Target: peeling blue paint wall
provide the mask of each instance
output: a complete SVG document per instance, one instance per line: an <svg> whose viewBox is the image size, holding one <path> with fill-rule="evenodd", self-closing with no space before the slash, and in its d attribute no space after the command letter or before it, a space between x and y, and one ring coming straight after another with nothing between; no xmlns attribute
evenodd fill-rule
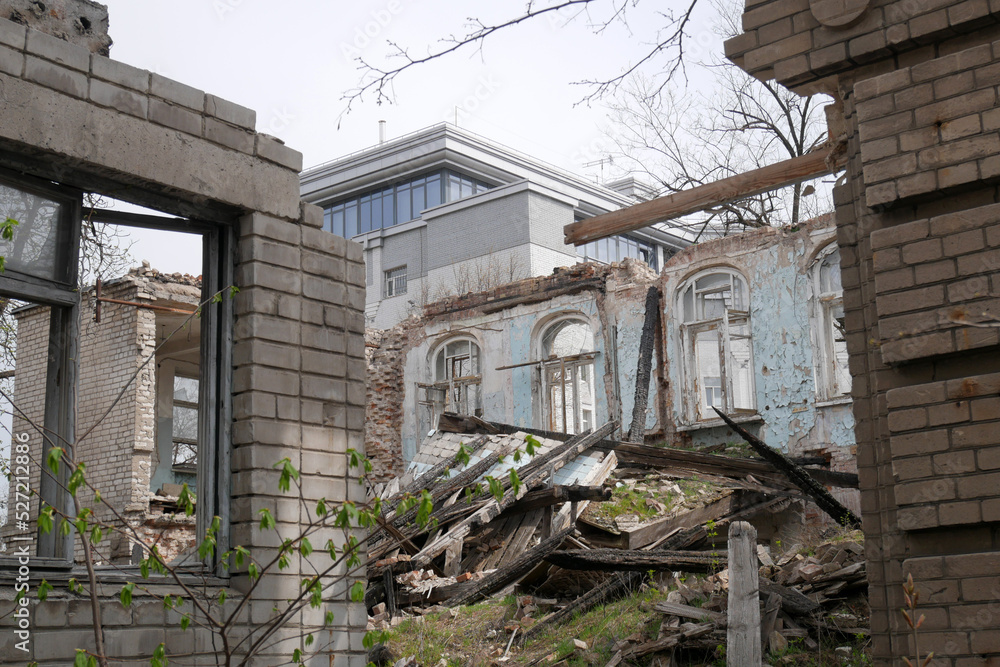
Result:
<svg viewBox="0 0 1000 667"><path fill-rule="evenodd" d="M729 429L708 423L703 427L683 423L682 394L684 388L683 365L679 322L670 314L676 307L678 292L685 280L696 273L716 267L728 267L738 270L748 281L756 407L760 419L748 421L746 427L771 445L794 454L819 450L832 450L833 459L853 458L854 424L848 398L826 404L818 403L814 367L814 305L812 301L812 259L818 250L833 240L832 230L805 229L795 232L768 229L716 240L687 250L674 257L665 267L663 280L665 336L671 392L670 406L683 437L699 447L733 441L737 438Z"/></svg>

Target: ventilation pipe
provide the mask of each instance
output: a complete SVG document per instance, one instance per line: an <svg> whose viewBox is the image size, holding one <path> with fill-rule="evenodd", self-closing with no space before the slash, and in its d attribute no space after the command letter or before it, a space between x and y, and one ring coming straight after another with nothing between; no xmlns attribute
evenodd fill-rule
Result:
<svg viewBox="0 0 1000 667"><path fill-rule="evenodd" d="M378 120L379 128L379 144L385 143L386 139L386 120Z"/></svg>

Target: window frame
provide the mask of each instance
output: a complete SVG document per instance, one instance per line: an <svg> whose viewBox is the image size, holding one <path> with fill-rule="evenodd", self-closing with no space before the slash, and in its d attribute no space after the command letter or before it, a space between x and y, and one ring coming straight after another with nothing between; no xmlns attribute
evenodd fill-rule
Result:
<svg viewBox="0 0 1000 667"><path fill-rule="evenodd" d="M403 295L407 293L408 285L408 274L406 265L402 265L384 271L383 290L383 298L390 298ZM398 289L400 281L402 284L402 289Z"/></svg>
<svg viewBox="0 0 1000 667"><path fill-rule="evenodd" d="M843 309L843 288L838 292L824 292L822 284L822 269L831 256L840 252L839 244L834 240L821 248L814 258L810 271L814 324L814 373L817 403L838 402L850 398L852 386L841 388L838 370L837 354L835 349L836 339L833 311L838 308ZM840 264L838 260L836 267L840 272ZM845 367L850 380L849 367Z"/></svg>
<svg viewBox="0 0 1000 667"><path fill-rule="evenodd" d="M703 398L703 393L708 388L702 386L699 370L698 336L707 332L717 332L718 344L719 386L722 402L719 408L731 416L745 417L757 415L756 400L756 384L751 326L749 284L745 276L734 267L716 266L697 272L682 282L676 293L677 312L681 315L679 319L679 342L681 350L681 385L683 389L680 393L682 421L689 425L720 420ZM742 299L745 310L732 309L722 299L722 313L716 317L703 318L704 304L698 300L709 294L727 292L720 287L698 290L697 282L713 275L728 275L728 291L734 293L736 285L734 279L738 279L742 285ZM748 393L750 407L736 407L734 395L735 358L733 354L733 339L746 339L748 352ZM733 332L736 327L745 329L745 333ZM689 306L687 295L691 296ZM689 307L695 313L688 313Z"/></svg>
<svg viewBox="0 0 1000 667"><path fill-rule="evenodd" d="M0 274L0 294L50 307L51 315L43 429L55 437L43 437L41 461L45 461L55 439L71 449L75 444L81 298L78 281L81 228L85 212L94 222L195 234L202 237L202 303L226 286L234 285L237 239L236 220L226 223L149 214L83 209L83 190L67 184L0 169L0 182L33 191L66 204L60 223L69 239L65 247L68 282L57 283L13 273ZM214 561L203 563L218 576L228 576L217 558L230 547L231 457L233 323L235 316L233 299L226 298L216 303L205 303L201 310L201 349L198 439L200 449L196 492L199 499L195 534L205 534L215 515L221 518ZM57 527L48 533L37 532L35 562L61 569L74 566L74 534L60 536ZM43 469L37 493L43 501L65 511L73 505L67 487L68 467L60 466L58 478ZM0 558L0 568L10 567L10 562ZM8 154L0 151L0 161L6 161Z"/></svg>
<svg viewBox="0 0 1000 667"><path fill-rule="evenodd" d="M566 313L547 320L537 331L535 344L537 364L536 380L539 398L537 416L541 429L570 434L578 434L594 427L597 413L596 360L597 352L596 347L595 328L589 319L579 313ZM550 356L545 354L545 340L550 331L569 323L577 323L587 326L591 337L591 349L563 357ZM590 396L589 421L585 416L585 406L581 398L581 376L589 373ZM562 429L557 428L558 422L552 391L561 386L561 399L559 412L562 417ZM567 387L572 384L570 394L571 405L567 405ZM551 380L552 374L558 374L560 379L555 384ZM572 432L569 418L572 413Z"/></svg>

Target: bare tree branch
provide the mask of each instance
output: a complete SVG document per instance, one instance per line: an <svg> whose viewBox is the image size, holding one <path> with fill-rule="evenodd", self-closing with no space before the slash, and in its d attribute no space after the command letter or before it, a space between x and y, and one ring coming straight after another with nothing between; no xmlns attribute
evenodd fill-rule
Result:
<svg viewBox="0 0 1000 667"><path fill-rule="evenodd" d="M481 50L484 42L496 34L537 18L570 9L588 10L595 4L605 4L611 7L611 16L592 22L589 26L595 35L602 35L614 22L632 29L628 22L628 9L639 4L638 0L564 0L539 8L533 0L529 0L522 13L499 22L486 24L474 16L468 19L468 31L461 35L451 35L439 41L439 49L429 49L425 56L413 56L410 49L392 41L388 41L390 52L385 59L403 61L398 66L390 67L378 66L361 57L356 58L361 75L358 86L341 96L347 105L340 116L340 120L366 95L373 95L377 104L394 102L393 83L398 76L410 69L447 56L466 47L476 46ZM638 72L656 63L659 83L653 94L658 95L677 71L683 69L685 29L699 0L691 0L685 9L676 16L673 11L657 12L663 21L645 54L637 61L624 67L619 74L606 78L596 78L575 82L593 89L577 103L591 103L612 93Z"/></svg>

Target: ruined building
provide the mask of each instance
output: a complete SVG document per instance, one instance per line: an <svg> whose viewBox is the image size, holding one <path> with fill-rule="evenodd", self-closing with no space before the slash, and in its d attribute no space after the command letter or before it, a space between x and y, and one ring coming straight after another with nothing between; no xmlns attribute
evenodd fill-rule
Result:
<svg viewBox="0 0 1000 667"><path fill-rule="evenodd" d="M560 269L550 276L528 279L483 292L470 293L429 304L422 313L387 331L370 331L367 448L385 478L400 473L445 410L523 428L575 434L610 420L631 424L647 292L654 286L659 292L660 317L645 420L645 438L652 442L705 446L733 440L734 436L710 408L719 407L771 444L791 454L824 456L836 471L854 472L854 441L840 283L839 253L829 215L794 231L764 228L699 244L673 255L660 275L634 259L608 266L588 263ZM857 508L856 492L842 491L842 501Z"/></svg>
<svg viewBox="0 0 1000 667"><path fill-rule="evenodd" d="M629 205L646 192L631 178L602 187L453 125L442 123L311 168L301 174L302 198L325 208L324 229L362 244L366 268L366 321L371 328L386 329L442 296L486 289L528 277L548 275L555 268L583 260L610 262L632 257L661 268L666 258L689 243L685 239L656 228L643 229L576 249L563 241L562 227L570 222Z"/></svg>
<svg viewBox="0 0 1000 667"><path fill-rule="evenodd" d="M301 495L308 503L364 499L345 451L363 451L364 389L364 267L359 247L323 230L323 210L299 200L301 154L255 129L255 112L211 94L108 58L107 9L85 0L50 3L46 17L25 17L35 3L0 1L0 215L18 220L11 239L0 241L6 268L0 276L0 294L21 304L17 316L27 338L20 341L12 445L12 522L4 529L9 551L0 556L0 663L71 664L79 650L102 652L115 663L147 662L161 644L170 663L216 664L221 645L192 607L166 608L164 598L188 594L181 582L197 582L200 591L237 615L228 627L236 655L246 655L250 645L263 663L286 662L311 632L323 664L364 665L364 610L346 594L355 577L323 551L313 553L312 566L326 558L324 611L291 611L276 637L261 634L277 608L301 594L301 577L316 571L299 557L255 586L249 561L224 567L217 555L240 544L262 560L281 538L298 535L306 524L298 502L280 490L275 463L287 457L300 472ZM202 281L163 281L154 275L134 275L102 287L100 304L95 291L81 292L77 274L82 219L195 234L203 247ZM180 581L152 573L155 584L147 588L132 554L168 497L150 494L192 477L197 491L193 528L200 539L214 525L217 556L201 556L185 544L163 545L186 558ZM71 579L91 588L86 569L74 559L81 540L58 529L60 514L75 516L67 464L56 475L42 474L43 463L58 445L74 453L103 502L88 488L77 491L79 500L122 531L95 536L96 603L103 620L96 634L90 596L71 591ZM146 213L84 211L83 193L95 193L146 208ZM324 528L312 537L317 545L342 544L357 530ZM200 318L168 339L162 332L200 304ZM55 509L56 531L39 530L40 500ZM260 510L272 512L278 534L260 530ZM126 583L135 584L131 605L123 606L118 595ZM36 593L43 577L54 588L43 603ZM23 582L29 586L24 603L14 597Z"/></svg>

